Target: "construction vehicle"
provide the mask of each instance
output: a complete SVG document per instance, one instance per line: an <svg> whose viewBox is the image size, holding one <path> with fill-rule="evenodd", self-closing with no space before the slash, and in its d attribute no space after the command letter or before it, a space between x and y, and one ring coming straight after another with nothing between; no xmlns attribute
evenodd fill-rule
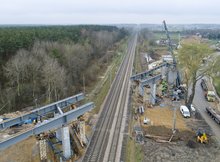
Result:
<svg viewBox="0 0 220 162"><path fill-rule="evenodd" d="M201 86L204 91L205 98L206 98L208 102L214 102L216 99L216 97L213 87L210 82L206 79L202 79L201 82Z"/></svg>
<svg viewBox="0 0 220 162"><path fill-rule="evenodd" d="M197 142L202 143L208 143L208 139L207 135L204 130L200 129L199 128L196 134L197 138Z"/></svg>
<svg viewBox="0 0 220 162"><path fill-rule="evenodd" d="M206 112L211 116L213 120L216 120L214 121L218 124L220 124L220 116L214 109L210 107L206 107Z"/></svg>

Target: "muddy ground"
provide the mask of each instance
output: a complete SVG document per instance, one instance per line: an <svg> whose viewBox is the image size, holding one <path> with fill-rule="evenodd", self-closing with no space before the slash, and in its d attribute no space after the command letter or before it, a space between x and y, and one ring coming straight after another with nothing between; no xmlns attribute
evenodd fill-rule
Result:
<svg viewBox="0 0 220 162"><path fill-rule="evenodd" d="M146 162L219 162L220 158L220 147L213 143L205 144L193 143L194 148L192 148L191 144L189 147L188 142L184 141L180 141L173 143L158 143L151 139L145 139L145 143L142 147L144 152L144 157L143 161Z"/></svg>
<svg viewBox="0 0 220 162"><path fill-rule="evenodd" d="M159 122L158 122L153 125L145 126L141 124L144 135L149 135L163 137L163 141L158 143L157 138L144 137L144 144L142 145L142 149L144 156L143 161L146 162L178 162L220 162L220 147L215 140L215 137L209 126L201 116L198 111L190 118L186 119L179 115L179 119L184 121L186 128L184 129L177 129L182 127L178 126L175 134L171 142L163 142L169 140L172 134L171 127L167 124L161 121L161 126ZM199 128L205 130L208 136L208 144L201 144L196 141L196 132ZM148 114L149 117L153 115ZM152 109L156 110L155 108ZM161 109L164 110L165 108Z"/></svg>
<svg viewBox="0 0 220 162"><path fill-rule="evenodd" d="M156 116L152 113L156 112L155 107L150 110L145 107L146 112L142 115L133 114L134 116L133 120L133 124L142 126L141 127L144 135L160 136L165 137L162 142L158 142L155 138L144 137L144 142L141 146L143 153L143 157L142 161L147 162L220 162L220 147L216 141L212 131L210 127L201 116L198 111L190 118L186 119L183 118L178 109L177 114L177 123L179 122L181 124L177 124L177 129L176 133L171 142L164 142L169 140L172 134L171 128L172 129L171 124L169 124L169 121L172 121L172 114L168 111L161 107ZM201 144L196 141L196 131L201 127L208 135L208 144ZM134 109L138 107L144 103L138 101L136 89L135 91L136 95L133 95L133 107ZM144 116L145 116L152 120L154 124L151 124L148 126L143 125L143 120ZM145 65L142 61L142 66L147 66ZM164 106L165 105L170 105L165 102ZM135 121L135 116L138 116ZM167 118L163 118L164 115ZM168 122L165 122L166 119ZM135 110L132 111L135 112Z"/></svg>

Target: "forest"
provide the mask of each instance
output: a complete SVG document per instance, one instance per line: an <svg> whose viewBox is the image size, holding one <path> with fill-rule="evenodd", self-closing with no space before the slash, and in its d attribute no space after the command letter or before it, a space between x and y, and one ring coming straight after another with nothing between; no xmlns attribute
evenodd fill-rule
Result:
<svg viewBox="0 0 220 162"><path fill-rule="evenodd" d="M128 33L125 29L112 26L86 25L84 26L28 26L0 27L0 110L0 114L7 112L15 111L30 106L39 105L43 103L48 103L55 101L82 91L83 79L85 77L85 84L89 85L96 81L98 75L102 70L106 68L108 61L113 57L114 53L107 52L115 47L120 40L124 38Z"/></svg>

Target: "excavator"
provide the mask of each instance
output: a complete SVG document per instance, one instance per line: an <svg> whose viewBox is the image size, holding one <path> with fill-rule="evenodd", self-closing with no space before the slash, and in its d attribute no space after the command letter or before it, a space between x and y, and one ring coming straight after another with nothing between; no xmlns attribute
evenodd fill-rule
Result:
<svg viewBox="0 0 220 162"><path fill-rule="evenodd" d="M208 143L208 138L204 130L199 129L196 134L197 136L197 142L202 143Z"/></svg>

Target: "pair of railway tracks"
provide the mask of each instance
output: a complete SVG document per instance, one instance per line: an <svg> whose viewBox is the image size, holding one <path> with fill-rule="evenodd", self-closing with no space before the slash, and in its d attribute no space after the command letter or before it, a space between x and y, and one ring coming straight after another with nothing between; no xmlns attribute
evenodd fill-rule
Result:
<svg viewBox="0 0 220 162"><path fill-rule="evenodd" d="M132 70L136 44L137 38L137 34L133 34L128 44L127 54L125 56L116 76L113 82L110 90L103 104L102 111L99 116L94 132L87 149L83 161L85 162L89 161L90 162L115 161L119 161L120 159L121 148L123 136L122 132L123 132L125 121L122 117L125 117L130 87L129 80Z"/></svg>

